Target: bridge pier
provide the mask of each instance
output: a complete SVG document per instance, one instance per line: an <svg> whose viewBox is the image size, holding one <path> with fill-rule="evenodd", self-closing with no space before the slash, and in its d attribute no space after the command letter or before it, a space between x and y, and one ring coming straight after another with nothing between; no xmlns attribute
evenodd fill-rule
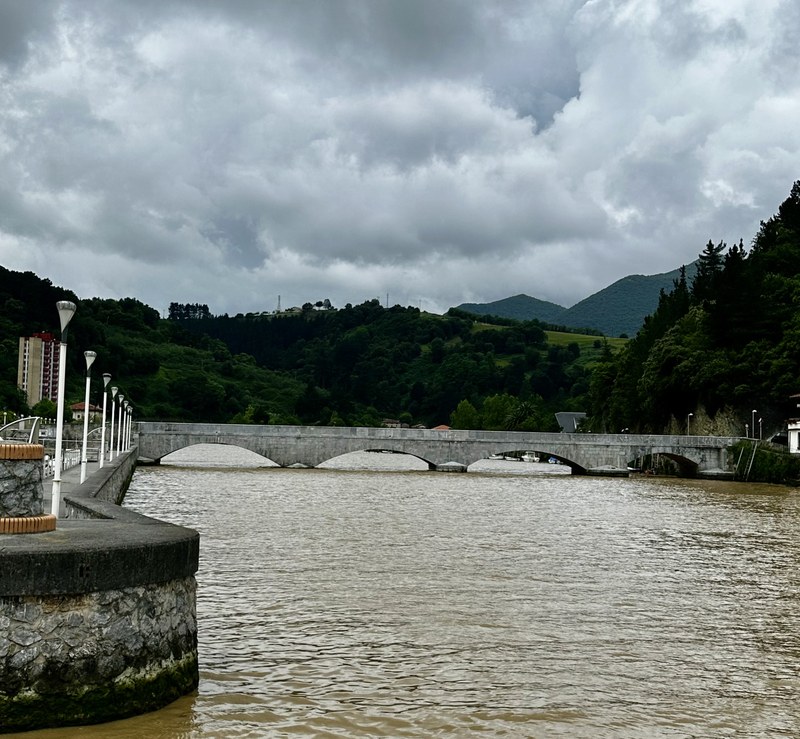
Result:
<svg viewBox="0 0 800 739"><path fill-rule="evenodd" d="M447 462L442 464L433 465L433 469L436 471L450 473L467 473L467 466L456 462Z"/></svg>
<svg viewBox="0 0 800 739"><path fill-rule="evenodd" d="M610 466L606 467L592 468L587 470L584 474L588 476L605 477L618 477L616 478L624 477L626 478L630 476L629 470ZM574 469L572 474L575 474Z"/></svg>

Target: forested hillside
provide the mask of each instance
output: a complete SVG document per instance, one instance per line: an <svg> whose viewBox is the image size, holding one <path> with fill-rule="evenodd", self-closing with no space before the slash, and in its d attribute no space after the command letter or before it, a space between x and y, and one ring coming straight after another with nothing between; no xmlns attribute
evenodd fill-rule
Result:
<svg viewBox="0 0 800 739"><path fill-rule="evenodd" d="M651 275L628 275L568 308L523 294L487 303L466 303L459 305L456 309L480 316L490 315L521 320L536 320L565 327L569 330L581 330L611 337L632 336L642 327L645 317L653 313L657 306L660 292L664 290L670 290L679 273L678 269L671 272ZM695 264L687 266L687 277L694 275Z"/></svg>
<svg viewBox="0 0 800 739"><path fill-rule="evenodd" d="M0 268L0 303L3 307L0 323L0 403L5 410L23 414L28 412L23 395L16 389L18 346L18 337L44 331L59 335L59 323L55 303L64 299L76 301L78 309L69 327L67 361L66 405L84 401L85 349L98 352L93 368L91 403L101 404L102 374L109 371L113 382L135 407L137 416L172 420L223 421L238 412L245 412L249 404L268 404L277 418L291 419L295 402L303 387L290 377L259 368L251 356L234 356L221 342L186 332L178 324L160 318L158 312L134 299L110 300L94 299L80 300L71 291L55 286L31 273L19 273ZM38 415L55 416L55 405L44 400L35 410Z"/></svg>
<svg viewBox="0 0 800 739"><path fill-rule="evenodd" d="M547 323L561 323L560 318L566 310L563 306L548 301L544 301L524 294L521 294L487 303L464 303L456 307L457 310L480 316L495 316L514 319L520 321L537 320Z"/></svg>
<svg viewBox="0 0 800 739"><path fill-rule="evenodd" d="M411 424L453 424L464 427L555 429L554 412L562 410L582 410L592 363L610 355L610 346L596 338L566 336L551 345L540 323L483 320L455 311L444 317L397 306L385 310L377 300L340 309L315 310L310 302L301 314L215 316L202 304L172 304L168 320L137 300L78 299L74 294L34 275L0 269L0 302L4 307L0 336L3 349L0 395L4 409L26 413L24 398L16 389L17 337L46 330L58 335L57 299L73 299L79 306L69 329L67 405L83 400L85 366L82 352L90 348L99 355L93 367L92 402L101 403L102 374L107 371L141 418L190 421L379 425L387 417ZM44 401L35 411L41 415L54 415L54 404Z"/></svg>
<svg viewBox="0 0 800 739"><path fill-rule="evenodd" d="M28 336L35 332L52 331L58 327L58 316L55 305L58 300L78 300L70 291L55 287L47 280L43 280L31 272L19 273L0 267L0 337L0 405L2 409L17 412L25 410L25 398L16 386L18 363L18 344L20 336Z"/></svg>
<svg viewBox="0 0 800 739"><path fill-rule="evenodd" d="M788 396L800 391L800 182L796 182L775 216L762 223L748 250L742 242L733 246L709 241L699 258L696 275L690 279L681 274L670 292L662 292L657 309L621 354L598 367L593 378L589 409L594 430L627 428L645 431L661 431L667 428L684 429L690 413L705 420L707 431L728 430L742 435L755 416L762 419L764 434L785 428Z"/></svg>
<svg viewBox="0 0 800 739"><path fill-rule="evenodd" d="M577 341L562 345L548 344L545 332L539 322L489 321L479 322L471 315L453 310L444 316L421 313L417 308L396 306L386 309L376 300L338 310L313 310L309 303L302 315L245 315L179 320L186 329L224 342L232 352L250 354L260 366L289 374L304 383L304 391L295 408L299 420L326 424L377 425L387 416L405 423L431 425L445 423L463 427L557 429L553 414L558 410L580 410L588 389L590 364L611 351L599 338L582 350ZM463 414L452 414L460 407Z"/></svg>
<svg viewBox="0 0 800 739"><path fill-rule="evenodd" d="M558 320L564 325L574 327L578 326L598 330L608 336L634 336L643 325L647 315L651 315L657 307L660 293L671 289L675 280L680 277L680 269L671 272L653 275L630 275L621 279L565 310ZM695 270L695 264L686 266L686 276L691 279Z"/></svg>

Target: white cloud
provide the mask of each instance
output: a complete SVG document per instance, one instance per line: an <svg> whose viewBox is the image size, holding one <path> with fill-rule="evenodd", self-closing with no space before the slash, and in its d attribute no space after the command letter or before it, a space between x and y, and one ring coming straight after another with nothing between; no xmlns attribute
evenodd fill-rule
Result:
<svg viewBox="0 0 800 739"><path fill-rule="evenodd" d="M521 292L569 305L627 274L661 272L693 260L707 240L749 241L761 219L769 217L798 177L800 145L796 39L800 16L795 3L766 0L672 2L665 0L524 1L469 4L456 0L334 0L330 2L76 1L42 3L28 13L0 0L0 29L15 28L18 40L0 49L0 254L9 269L31 269L87 297L132 295L162 310L173 300L207 303L217 313L272 309L280 293L285 305L328 297L337 305L377 297L443 310L464 301L490 300Z"/></svg>

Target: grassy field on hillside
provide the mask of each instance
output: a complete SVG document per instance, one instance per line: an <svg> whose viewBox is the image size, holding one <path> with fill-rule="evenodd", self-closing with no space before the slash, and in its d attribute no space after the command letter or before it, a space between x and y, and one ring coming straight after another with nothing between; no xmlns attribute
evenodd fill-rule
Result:
<svg viewBox="0 0 800 739"><path fill-rule="evenodd" d="M607 342L613 352L617 351L625 345L630 339L610 337L599 337L595 335L590 335L550 331L546 331L548 343L552 345L567 345L573 343L577 343L581 350L593 348L596 348L596 344L599 340L601 347L603 340Z"/></svg>

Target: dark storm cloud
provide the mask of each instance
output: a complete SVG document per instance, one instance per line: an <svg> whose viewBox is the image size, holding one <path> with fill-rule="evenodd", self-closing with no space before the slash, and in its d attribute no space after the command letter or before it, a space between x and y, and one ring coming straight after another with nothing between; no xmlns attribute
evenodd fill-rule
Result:
<svg viewBox="0 0 800 739"><path fill-rule="evenodd" d="M569 304L631 272L658 273L692 260L708 239L749 240L760 219L768 217L798 176L800 99L797 76L797 3L774 0L510 0L476 3L465 0L227 0L75 0L23 3L0 1L0 254L9 268L32 269L83 294L132 295L163 309L172 300L204 301L220 312L272 308L279 293L287 304L328 297L340 304L391 293L395 300L438 310L466 300L489 300L521 292Z"/></svg>
<svg viewBox="0 0 800 739"><path fill-rule="evenodd" d="M29 44L46 42L51 34L55 21L53 15L57 5L57 0L38 0L34 2L22 2L18 0L0 0L0 56L0 63L14 67L24 62L28 54Z"/></svg>

